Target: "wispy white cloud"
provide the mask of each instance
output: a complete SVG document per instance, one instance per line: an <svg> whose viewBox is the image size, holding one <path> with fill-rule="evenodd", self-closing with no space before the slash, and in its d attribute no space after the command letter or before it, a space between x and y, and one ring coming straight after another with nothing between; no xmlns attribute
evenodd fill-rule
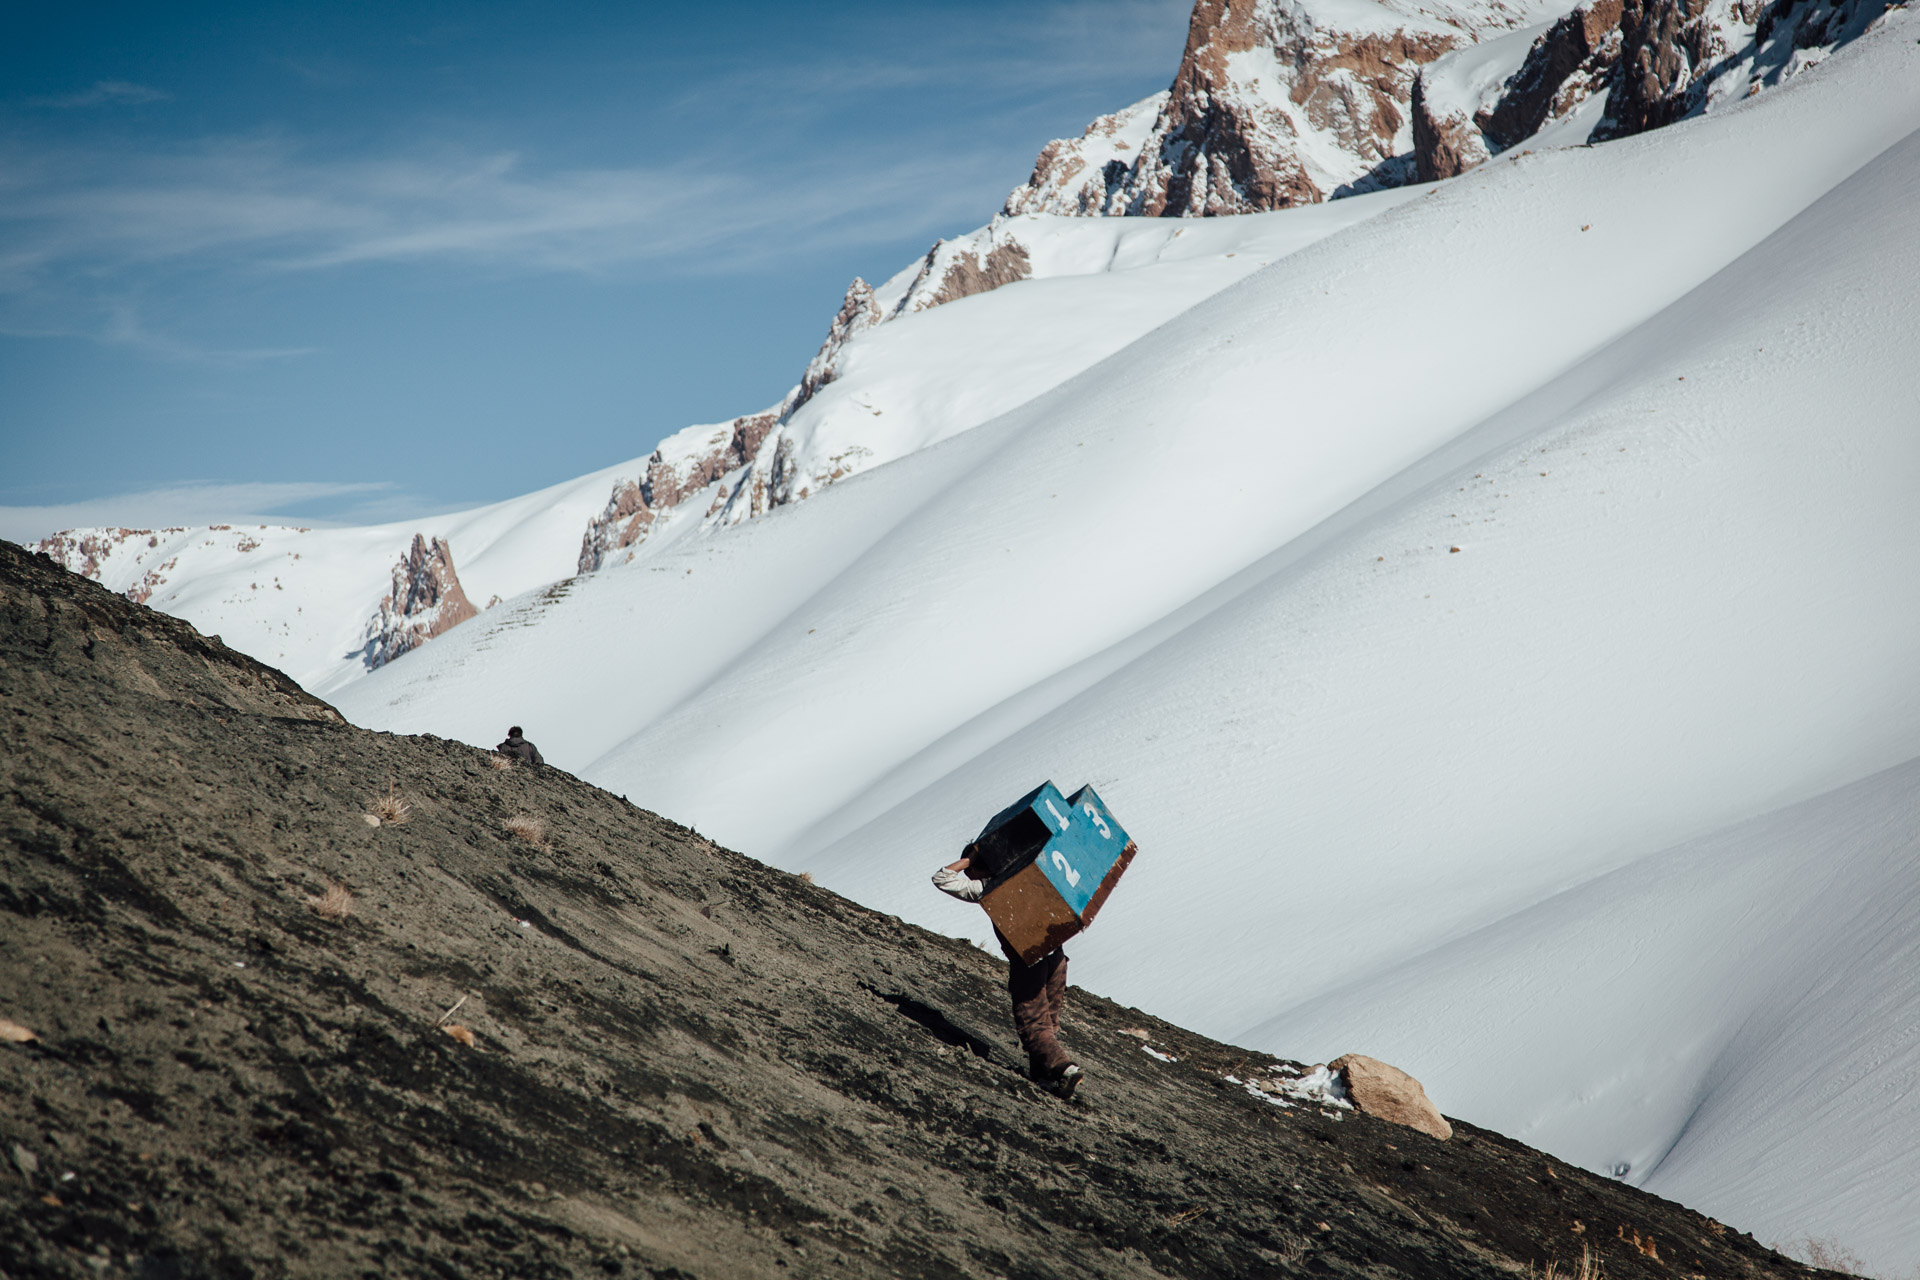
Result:
<svg viewBox="0 0 1920 1280"><path fill-rule="evenodd" d="M147 86L120 80L101 80L94 83L90 88L67 95L31 98L27 102L32 106L71 109L105 106L138 105L169 100L174 96L167 92Z"/></svg>
<svg viewBox="0 0 1920 1280"><path fill-rule="evenodd" d="M732 70L722 70L682 97L681 106L698 109L715 102L755 102L770 114L819 109L848 98L938 86L964 88L998 96L1059 93L1079 85L1104 84L1135 77L1159 89L1174 76L1192 0L1065 0L1031 6L988 23L952 23L934 33L923 23L914 24L919 40L905 41L891 57L868 52L808 59L773 68L758 62ZM847 47L871 50L871 41L847 41Z"/></svg>
<svg viewBox="0 0 1920 1280"><path fill-rule="evenodd" d="M105 343L129 347L166 361L232 367L300 357L316 353L317 347L279 347L233 348L196 344L150 328L132 304L122 303L109 307L105 326L92 336Z"/></svg>
<svg viewBox="0 0 1920 1280"><path fill-rule="evenodd" d="M846 246L953 235L987 217L1046 138L1009 164L1004 138L972 138L938 119L904 132L831 129L832 146L812 145L801 117L915 99L914 88L947 83L974 100L1032 101L1070 85L1105 85L1135 73L1154 83L1171 76L1188 0L1063 0L1000 13L991 23L902 21L899 57L819 57L716 68L683 107L690 115L640 162L566 166L525 151L420 143L347 153L273 131L146 143L0 136L0 333L73 333L174 361L239 364L301 356L302 346L242 349L183 338L144 317L132 298L176 296L180 281L233 280L399 264L535 273L737 274ZM159 100L161 90L105 80L83 92L44 102L69 107ZM744 123L715 148L708 104L729 100Z"/></svg>
<svg viewBox="0 0 1920 1280"><path fill-rule="evenodd" d="M332 483L189 483L151 490L42 506L0 506L0 537L25 545L66 529L97 527L153 528L212 524L287 523L292 519L306 525L379 522L435 513L437 507L386 482ZM329 511L330 519L275 514L301 509Z"/></svg>
<svg viewBox="0 0 1920 1280"><path fill-rule="evenodd" d="M446 260L542 271L598 272L636 264L721 271L828 244L857 241L875 233L945 229L980 212L968 180L988 171L996 157L953 155L894 158L840 154L831 162L767 173L694 164L544 170L511 153L479 155L449 151L374 159L318 158L281 139L228 138L142 154L53 153L0 155L0 295L25 295L159 265L266 271L310 270L356 263Z"/></svg>
<svg viewBox="0 0 1920 1280"><path fill-rule="evenodd" d="M485 155L449 150L377 158L317 156L284 139L255 137L217 139L136 154L19 149L0 142L0 333L78 336L166 361L235 366L306 356L308 346L247 347L215 344L151 323L136 301L147 294L169 296L178 279L252 279L381 264L432 264L510 273L736 274L838 246L906 235L948 235L979 220L997 157L985 154L894 157L838 153L832 161L762 172L694 164L563 169L541 168L510 152Z"/></svg>

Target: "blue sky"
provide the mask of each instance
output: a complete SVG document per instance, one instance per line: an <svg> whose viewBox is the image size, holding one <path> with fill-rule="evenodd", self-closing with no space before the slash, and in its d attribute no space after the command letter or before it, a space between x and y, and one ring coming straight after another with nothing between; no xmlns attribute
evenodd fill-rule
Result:
<svg viewBox="0 0 1920 1280"><path fill-rule="evenodd" d="M277 511L319 519L387 518L506 497L645 453L672 430L765 407L798 378L853 274L882 279L945 236L981 225L1028 172L1042 143L1168 84L1178 61L1190 0L684 5L433 4L10 6L0 25L0 480L0 535L17 537L58 514L136 523Z"/></svg>

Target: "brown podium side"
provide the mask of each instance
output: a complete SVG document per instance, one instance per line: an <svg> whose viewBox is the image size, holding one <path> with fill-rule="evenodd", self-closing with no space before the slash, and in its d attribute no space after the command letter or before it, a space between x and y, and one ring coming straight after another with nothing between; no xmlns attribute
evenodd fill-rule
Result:
<svg viewBox="0 0 1920 1280"><path fill-rule="evenodd" d="M1130 840L1108 871L1081 914L1077 916L1034 860L998 883L981 900L981 905L1024 964L1031 964L1060 947L1090 924L1133 858L1137 849Z"/></svg>

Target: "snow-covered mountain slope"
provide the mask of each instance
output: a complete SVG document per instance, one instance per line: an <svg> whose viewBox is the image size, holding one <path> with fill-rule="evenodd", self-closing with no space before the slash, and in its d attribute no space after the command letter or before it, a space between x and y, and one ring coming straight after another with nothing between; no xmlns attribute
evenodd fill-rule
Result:
<svg viewBox="0 0 1920 1280"><path fill-rule="evenodd" d="M738 524L978 425L1077 374L1197 302L1278 258L1388 208L1398 196L1299 219L1254 218L1202 224L1151 220L1089 220L1039 214L998 218L969 235L943 241L877 288L855 279L821 349L798 384L778 406L724 424L689 428L664 441L642 471L621 480L587 534L578 561L583 572L617 560L642 540L665 541Z"/></svg>
<svg viewBox="0 0 1920 1280"><path fill-rule="evenodd" d="M316 529L268 525L146 529L108 528L71 530L38 545L62 564L134 599L185 619L243 652L284 670L311 691L325 695L420 642L410 628L447 624L437 604L446 587L462 592L476 610L570 576L581 529L600 506L614 477L638 464L627 463L523 496L469 511L383 525ZM411 561L416 540L446 542L451 561ZM418 606L411 615L404 608L410 594Z"/></svg>
<svg viewBox="0 0 1920 1280"><path fill-rule="evenodd" d="M1502 1114L1511 1132L1777 1241L1813 1235L1839 1241L1876 1262L1875 1274L1909 1274L1920 1248L1912 1212L1920 1115L1920 1049L1912 1036L1920 1017L1920 878L1914 874L1920 819L1920 760L1639 860L1399 962L1330 987L1254 1033L1321 1055L1365 1037L1387 1054L1412 1053L1443 1080L1458 1114Z"/></svg>
<svg viewBox="0 0 1920 1280"><path fill-rule="evenodd" d="M340 695L361 724L460 732L473 706L511 707L552 759L746 850L804 868L875 906L971 933L979 916L928 891L924 874L1008 798L1042 778L1098 784L1145 851L1075 956L1078 980L1209 1029L1291 1053L1386 1046L1450 1110L1671 1191L1763 1235L1838 1234L1883 1267L1920 1263L1920 1244L1887 1199L1843 1192L1870 1175L1909 1188L1920 1173L1920 1128L1905 1103L1920 1075L1904 1026L1883 1021L1913 1001L1912 931L1774 930L1781 951L1723 991L1712 956L1684 967L1619 965L1620 1003L1581 1017L1592 951L1533 945L1539 910L1585 912L1625 956L1666 946L1671 918L1634 910L1639 878L1702 856L1679 846L1920 758L1920 609L1909 568L1920 545L1920 400L1908 371L1920 328L1920 249L1908 231L1920 176L1920 24L1902 12L1820 69L1719 115L1600 147L1505 157L1276 262L1001 417L721 538L667 545L585 580L534 629L463 627ZM1873 787L1823 800L1862 817L1824 852L1792 849L1802 817L1781 816L1775 912L1817 897L1791 867L1875 859ZM1478 937L1473 962L1509 981L1410 1016L1407 977ZM1771 1058L1717 1035L1742 1001L1777 1018ZM1863 907L1864 871L1832 879L1827 922ZM1777 1086L1799 1079L1869 1082L1842 1094ZM1838 1098L1879 1112L1829 1124ZM1807 975L1859 974L1808 997ZM1870 1123L1898 1140L1863 1146Z"/></svg>
<svg viewBox="0 0 1920 1280"><path fill-rule="evenodd" d="M542 591L650 540L659 545L702 537L979 424L1076 374L1204 298L1278 258L1391 207L1404 193L1295 218L1251 218L1205 224L1031 216L1001 219L968 236L944 242L874 291L855 282L882 321L839 326L785 410L680 431L648 458L633 460L541 491L478 509L378 526L310 529L275 526L70 530L39 544L69 569L188 620L327 696L445 630L459 615L436 607L448 584L484 612L494 601ZM1021 281L977 295L967 291L969 265L1014 251L1024 271ZM411 546L445 541L452 569L437 561L423 573ZM534 605L521 604L510 625L524 626ZM401 606L410 597L424 603L410 615Z"/></svg>
<svg viewBox="0 0 1920 1280"><path fill-rule="evenodd" d="M497 731L495 701L481 693L500 670L514 670L513 688L550 723L568 726L555 761L579 770L696 688L699 682L753 645L763 630L879 542L920 502L954 482L955 471L1003 436L975 438L980 420L1029 399L1117 352L1193 303L1269 264L1408 201L1411 192L1388 192L1335 205L1199 223L1030 217L1009 222L1037 228L1035 262L1059 274L1013 285L858 335L844 353L848 370L808 404L795 430L874 432L875 421L900 424L867 437L901 454L877 488L858 477L818 493L808 504L822 514L795 525L790 506L734 529L704 515L746 482L749 466L722 476L654 522L646 538L569 585L564 606L548 591L517 600L337 696L387 723L479 740ZM583 682L579 672L604 668L612 651L641 678ZM1170 473L1188 470L1197 460L1179 451L1161 460ZM532 616L549 615L560 626L528 628ZM843 488L862 496L841 502Z"/></svg>

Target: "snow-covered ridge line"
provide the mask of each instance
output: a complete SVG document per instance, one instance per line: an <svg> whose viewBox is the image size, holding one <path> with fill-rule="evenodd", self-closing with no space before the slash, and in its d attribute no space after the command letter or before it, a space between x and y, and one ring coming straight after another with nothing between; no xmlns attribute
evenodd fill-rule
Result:
<svg viewBox="0 0 1920 1280"><path fill-rule="evenodd" d="M731 528L978 424L1071 375L1112 344L968 336L969 377L948 377L955 352L885 337L900 322L1007 288L1156 265L1136 251L1152 237L1090 235L1055 223L1097 213L1195 215L1272 208L1462 171L1544 120L1533 145L1582 141L1605 119L1654 122L1733 99L1735 87L1778 83L1868 28L1886 0L1718 0L1697 14L1701 0L1595 0L1552 23L1560 0L1350 4L1328 0L1198 1L1173 88L1095 122L1080 139L1047 144L1031 182L1008 197L1007 213L968 235L945 240L876 288L855 278L799 382L776 405L718 424L689 427L664 441L648 459L606 471L596 495L568 485L573 527L561 533L543 516L543 545L481 558L448 529L479 512L378 530L379 556L361 549L357 582L284 563L287 585L322 618L355 617L353 635L337 635L303 611L288 619L258 598L259 584L196 587L200 574L227 577L236 568L191 539L161 558L131 546L155 531L72 530L41 545L77 571L100 577L109 559L142 561L139 572L113 584L133 598L184 611L233 637L255 636L262 659L291 664L313 688L334 688L447 628L398 622L382 602L395 567L408 561L415 534L457 547L477 599L508 597L691 536ZM1608 108L1610 89L1637 58L1658 70L1660 111ZM1754 34L1742 55L1729 31L1750 20ZM499 576L490 567L506 558L523 567ZM1163 232L1165 264L1183 257ZM542 494L486 509L539 505ZM342 542L333 530L304 544Z"/></svg>
<svg viewBox="0 0 1920 1280"><path fill-rule="evenodd" d="M977 425L1071 376L1184 309L1280 257L1387 208L1387 202L1202 224L1155 220L1087 220L1042 216L1005 218L935 248L874 289L857 280L800 383L780 404L726 423L685 429L643 458L485 508L375 527L302 529L71 529L38 546L69 568L181 617L287 672L316 693L329 694L450 629L442 612L416 618L391 602L439 595L393 586L396 567L409 565L417 536L430 560L436 543L446 547L431 575L456 583L479 611L635 553L664 554L681 541L722 531Z"/></svg>
<svg viewBox="0 0 1920 1280"><path fill-rule="evenodd" d="M33 548L73 572L92 578L134 602L175 611L183 605L195 583L172 586L176 573L200 581L217 574L226 580L227 603L249 605L257 623L266 615L284 614L287 580L294 579L312 528L263 524L240 527L224 524L198 528L174 526L157 529L109 527L65 531L43 540ZM360 628L361 642L349 655L370 672L478 614L460 583L447 539L417 532L389 570L389 591L373 605ZM281 617L277 629L290 635L294 624ZM291 605L295 616L305 616L304 602ZM267 621L269 635L277 624Z"/></svg>
<svg viewBox="0 0 1920 1280"><path fill-rule="evenodd" d="M1278 209L1460 174L1499 151L1573 120L1558 142L1623 137L1667 124L1779 83L1865 31L1891 0L1591 0L1564 14L1559 0L1470 0L1353 6L1326 0L1196 0L1179 69L1170 89L1095 120L1078 139L1055 139L1042 149L1029 182L1011 193L990 225L936 245L877 289L856 277L800 382L776 406L717 425L691 427L662 443L641 475L621 479L583 536L578 565L586 573L653 533L658 518L718 482L699 515L717 525L736 525L898 455L859 431L830 451L812 448L819 425L795 416L843 372L848 346L881 324L1020 281L1066 273L1037 258L1032 233L1009 221L1025 214L1208 217Z"/></svg>
<svg viewBox="0 0 1920 1280"><path fill-rule="evenodd" d="M267 523L140 529L109 527L69 530L41 540L34 549L130 598L187 619L205 633L219 634L232 646L285 671L310 691L324 695L441 635L470 614L570 575L580 529L601 505L611 479L635 464L625 463L530 494L462 512L377 526L314 528Z"/></svg>
<svg viewBox="0 0 1920 1280"><path fill-rule="evenodd" d="M775 406L722 423L689 427L662 442L639 473L620 477L582 537L577 566L582 574L634 556L639 545L737 525L972 426L1012 405L1005 388L1027 397L1078 371L1078 363L1039 367L1033 360L997 394L967 396L980 407L969 411L920 387L943 361L938 342L910 344L923 368L904 368L881 352L890 344L878 333L901 322L1014 284L1137 271L1217 254L1223 262L1242 250L1260 256L1271 228L1258 222L1217 235L1175 225L1100 226L1048 214L1002 215L969 234L938 242L918 260L876 287L858 277L851 283L820 347L794 388ZM1015 333L986 368L1019 362L1019 350L1041 335ZM1061 317L1084 332L1101 326L1083 317ZM998 316L1017 316L1019 308L994 306ZM1272 259L1269 253L1244 263L1246 269ZM842 383L854 371L873 375Z"/></svg>

